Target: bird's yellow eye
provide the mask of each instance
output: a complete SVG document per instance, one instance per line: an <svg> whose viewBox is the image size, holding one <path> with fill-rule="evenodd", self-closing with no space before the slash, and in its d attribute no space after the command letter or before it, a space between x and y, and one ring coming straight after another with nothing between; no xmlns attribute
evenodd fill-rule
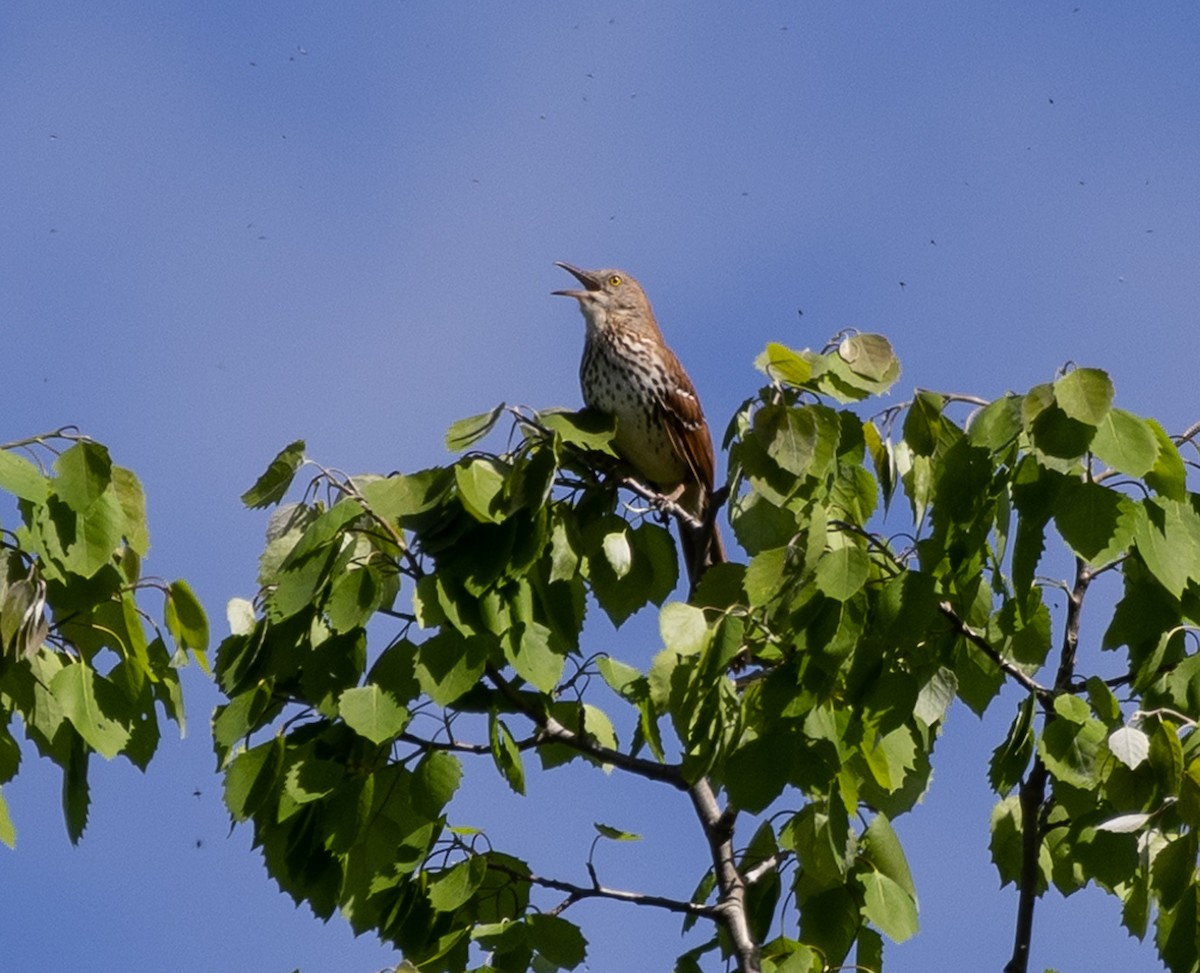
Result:
<svg viewBox="0 0 1200 973"><path fill-rule="evenodd" d="M616 274L612 274L608 279L608 284L614 287L619 286L622 282L622 277Z"/></svg>

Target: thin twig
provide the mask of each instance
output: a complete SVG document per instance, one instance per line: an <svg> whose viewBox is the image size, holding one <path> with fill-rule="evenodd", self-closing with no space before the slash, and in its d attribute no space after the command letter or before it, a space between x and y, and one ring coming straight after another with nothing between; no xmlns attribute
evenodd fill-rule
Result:
<svg viewBox="0 0 1200 973"><path fill-rule="evenodd" d="M499 862L489 860L489 868L508 875L518 881L526 881L533 885L566 893L568 897L549 912L557 915L576 902L591 898L605 898L642 906L658 908L677 913L697 916L714 920L718 919L718 908L699 903L662 896L605 887L594 880L590 887L514 869Z"/></svg>
<svg viewBox="0 0 1200 973"><path fill-rule="evenodd" d="M516 709L522 713L538 727L537 744L560 743L604 763L648 779L668 784L679 790L688 790L688 785L684 779L680 765L662 763L633 756L605 746L583 734L571 730L545 711L530 704L497 669L490 665L485 671L486 677Z"/></svg>
<svg viewBox="0 0 1200 973"><path fill-rule="evenodd" d="M949 602L943 602L938 606L941 613L950 620L958 632L996 663L998 667L1015 681L1045 704L1053 699L1053 691L1037 682L1019 667L1002 656L996 648L981 635L973 630L955 611Z"/></svg>

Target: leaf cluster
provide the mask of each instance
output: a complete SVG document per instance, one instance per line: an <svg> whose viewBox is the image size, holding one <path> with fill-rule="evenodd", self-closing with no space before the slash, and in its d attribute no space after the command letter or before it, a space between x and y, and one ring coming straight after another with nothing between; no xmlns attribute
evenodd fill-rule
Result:
<svg viewBox="0 0 1200 973"><path fill-rule="evenodd" d="M190 650L203 664L208 635L204 612L185 580L167 582L141 576L141 562L149 547L144 494L136 474L113 463L105 446L75 434L63 431L0 447L0 489L15 498L16 524L0 530L0 785L14 778L20 767L21 751L13 732L13 716L19 717L26 739L62 769L64 814L71 841L77 841L86 825L89 804L88 761L94 752L108 760L120 754L144 770L156 750L160 734L158 707L183 730L185 715L177 670ZM5 803L0 795L0 839L12 846L16 837ZM152 591L163 597L162 624L156 623L143 604ZM36 461L54 457L49 470Z"/></svg>
<svg viewBox="0 0 1200 973"><path fill-rule="evenodd" d="M899 943L917 932L917 893L891 821L913 809L930 785L933 751L955 698L980 715L1011 685L1021 700L988 770L997 797L991 850L1001 876L1030 898L1052 885L1067 895L1091 881L1122 899L1127 928L1144 937L1153 921L1157 950L1172 971L1197 969L1195 831L1200 805L1196 626L1200 621L1200 506L1178 446L1156 423L1116 408L1107 375L1080 367L1024 394L1008 394L958 419L964 399L921 390L908 402L865 417L859 403L889 390L900 370L885 338L851 334L820 353L770 346L758 362L772 382L738 410L727 431L729 523L748 560L711 568L688 603L668 601L679 577L673 542L654 509L620 507L614 485L628 480L611 448L612 422L591 414L497 409L454 425L446 439L458 459L418 473L352 477L316 466L300 501L277 506L270 519L255 601L231 605L234 633L220 645L215 672L227 699L213 725L232 815L251 824L272 876L323 917L342 910L356 930L377 930L422 971L572 969L585 959L584 937L562 913L582 898L604 897L658 906L713 925L713 937L680 957L678 969L693 970L710 951L734 958L739 970L826 970L849 962L880 971L884 936ZM570 760L640 777L691 794L713 862L688 901L588 884L550 878L450 817L465 759L486 759L514 792L523 793L530 757L546 772ZM593 603L615 628L645 606L658 605L661 648L646 665L581 654L580 633ZM285 449L244 499L252 505L280 504L308 460L297 442ZM1120 596L1099 646L1082 641L1081 617L1088 590L1099 578ZM507 449L477 448L508 425ZM1120 675L1100 678L1100 651Z"/></svg>

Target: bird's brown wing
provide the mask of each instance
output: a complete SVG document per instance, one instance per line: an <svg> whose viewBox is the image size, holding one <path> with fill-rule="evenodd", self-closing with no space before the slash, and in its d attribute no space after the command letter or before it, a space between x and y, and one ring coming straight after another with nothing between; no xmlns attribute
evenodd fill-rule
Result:
<svg viewBox="0 0 1200 973"><path fill-rule="evenodd" d="M673 379L658 400L664 419L664 425L673 447L689 468L693 479L702 487L705 495L711 493L714 485L715 463L710 433L695 389L683 368L673 354L668 351L670 367L668 371Z"/></svg>

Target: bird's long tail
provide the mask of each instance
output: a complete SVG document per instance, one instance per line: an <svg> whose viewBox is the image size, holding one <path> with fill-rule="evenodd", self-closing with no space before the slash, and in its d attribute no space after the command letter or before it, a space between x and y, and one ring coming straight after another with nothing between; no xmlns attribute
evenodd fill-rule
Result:
<svg viewBox="0 0 1200 973"><path fill-rule="evenodd" d="M702 525L696 526L679 521L678 526L680 535L681 551L689 579L689 598L694 594L699 583L705 572L714 565L726 562L726 555L720 531L713 517L707 517Z"/></svg>

